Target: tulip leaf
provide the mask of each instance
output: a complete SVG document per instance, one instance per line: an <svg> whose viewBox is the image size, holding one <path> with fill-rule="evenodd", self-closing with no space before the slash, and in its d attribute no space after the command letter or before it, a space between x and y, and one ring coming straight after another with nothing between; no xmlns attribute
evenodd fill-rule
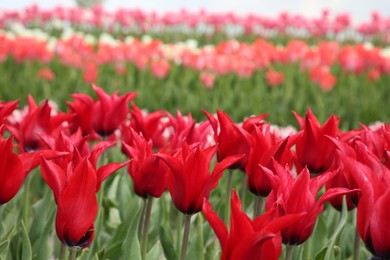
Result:
<svg viewBox="0 0 390 260"><path fill-rule="evenodd" d="M172 236L172 234L168 231L167 230L166 226L162 225L161 224L159 232L161 244L165 255L167 259L178 259L178 257L175 248Z"/></svg>
<svg viewBox="0 0 390 260"><path fill-rule="evenodd" d="M6 251L4 250L8 250L9 246L9 240L6 240L0 243L0 255L4 252Z"/></svg>
<svg viewBox="0 0 390 260"><path fill-rule="evenodd" d="M147 254L146 259L160 259L161 255L162 255L163 251L161 247L161 243L159 242L157 242L149 251Z"/></svg>
<svg viewBox="0 0 390 260"><path fill-rule="evenodd" d="M24 260L31 260L32 258L32 249L29 237L27 230L23 221L21 222L22 236L22 255L21 259Z"/></svg>
<svg viewBox="0 0 390 260"><path fill-rule="evenodd" d="M127 236L122 245L122 259L142 260L141 259L141 252L139 240L137 236L138 234L138 226L142 210L141 207L133 216L127 232Z"/></svg>
<svg viewBox="0 0 390 260"><path fill-rule="evenodd" d="M346 201L345 197L344 195L342 209L341 213L341 217L339 222L332 236L329 241L324 260L328 260L333 259L333 258L334 250L337 249L335 246L336 241L343 229L347 221L348 213Z"/></svg>

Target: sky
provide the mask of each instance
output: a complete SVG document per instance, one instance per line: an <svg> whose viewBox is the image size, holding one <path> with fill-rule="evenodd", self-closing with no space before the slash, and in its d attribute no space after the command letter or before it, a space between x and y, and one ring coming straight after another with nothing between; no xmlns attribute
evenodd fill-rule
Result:
<svg viewBox="0 0 390 260"><path fill-rule="evenodd" d="M114 10L121 7L132 8L140 8L146 11L155 11L163 13L169 11L177 11L183 8L192 11L197 11L203 8L204 9L211 12L225 12L232 11L239 14L244 14L253 13L272 17L277 15L283 11L287 11L293 14L300 14L309 17L319 17L323 9L326 8L330 10L332 14L344 12L350 13L354 22L366 21L370 19L370 15L372 11L377 10L385 17L390 17L390 0L301 0L280 0L276 1L264 0L168 0L144 0L140 1L118 0L104 0L104 7L110 10ZM37 1L31 0L0 0L0 10L19 10L34 3L38 3L41 8L51 8L60 4L63 6L75 6L75 0L63 0L59 1L51 0L41 0Z"/></svg>

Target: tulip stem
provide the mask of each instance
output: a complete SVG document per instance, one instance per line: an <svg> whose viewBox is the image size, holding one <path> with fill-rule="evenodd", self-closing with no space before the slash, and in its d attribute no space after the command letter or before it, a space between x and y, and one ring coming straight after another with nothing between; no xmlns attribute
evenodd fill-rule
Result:
<svg viewBox="0 0 390 260"><path fill-rule="evenodd" d="M143 207L142 212L140 218L138 229L138 236L141 242L142 239L142 236L143 232L144 224L146 212L147 205L146 207L147 201L146 197L144 200L143 198Z"/></svg>
<svg viewBox="0 0 390 260"><path fill-rule="evenodd" d="M226 196L225 213L224 218L225 216L225 221L224 221L227 227L229 227L230 215L230 201L232 190L233 175L233 171L231 170L229 170L228 174L227 187Z"/></svg>
<svg viewBox="0 0 390 260"><path fill-rule="evenodd" d="M243 178L242 178L240 194L240 199L242 203L242 205L245 205L246 196L247 184L247 176L245 173Z"/></svg>
<svg viewBox="0 0 390 260"><path fill-rule="evenodd" d="M360 258L359 259L360 251L360 236L356 225L355 232L354 243L353 260L359 260Z"/></svg>
<svg viewBox="0 0 390 260"><path fill-rule="evenodd" d="M260 196L258 194L255 198L254 209L254 218L256 218L256 217L261 215L263 211L264 203L264 199Z"/></svg>
<svg viewBox="0 0 390 260"><path fill-rule="evenodd" d="M66 246L62 243L61 242L59 256L59 260L65 260Z"/></svg>
<svg viewBox="0 0 390 260"><path fill-rule="evenodd" d="M186 254L188 245L189 237L190 230L191 220L192 215L185 215L185 224L184 228L183 239L180 256L180 260L185 260L186 258Z"/></svg>
<svg viewBox="0 0 390 260"><path fill-rule="evenodd" d="M292 260L293 252L293 246L289 245L286 245L286 250L285 254L286 252L285 260Z"/></svg>
<svg viewBox="0 0 390 260"><path fill-rule="evenodd" d="M77 250L73 248L70 248L69 251L69 256L68 260L76 260L77 256Z"/></svg>
<svg viewBox="0 0 390 260"><path fill-rule="evenodd" d="M153 201L153 197L151 197L149 196L146 200L145 207L146 205L146 211L145 216L143 222L142 234L141 249L141 255L143 260L146 259L148 240L148 232L151 214Z"/></svg>
<svg viewBox="0 0 390 260"><path fill-rule="evenodd" d="M25 179L25 186L23 202L24 204L23 209L22 218L26 226L28 223L29 210L30 200L30 192L31 180L32 176L31 175L27 175Z"/></svg>

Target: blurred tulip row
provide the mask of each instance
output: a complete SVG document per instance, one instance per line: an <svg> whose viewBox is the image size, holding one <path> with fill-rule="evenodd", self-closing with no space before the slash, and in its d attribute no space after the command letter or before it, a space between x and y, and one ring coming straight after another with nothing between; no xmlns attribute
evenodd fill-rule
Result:
<svg viewBox="0 0 390 260"><path fill-rule="evenodd" d="M35 4L20 11L3 10L0 15L0 27L6 28L12 22L20 22L26 25L58 29L69 24L89 30L97 28L107 31L126 33L131 32L154 32L197 33L211 35L221 32L228 35L254 35L271 38L276 36L287 35L294 37L319 37L348 40L372 40L374 36L383 42L389 42L389 35L390 21L388 17L384 17L377 11L372 12L371 20L354 24L349 13L331 14L329 10L324 10L321 16L314 18L309 18L285 12L275 17L267 17L255 14L239 15L231 12L223 13L214 13L203 10L196 12L183 9L179 11L162 13L145 11L137 9L128 9L122 8L112 12L98 5L91 9L73 8L59 6L52 9L42 9Z"/></svg>
<svg viewBox="0 0 390 260"><path fill-rule="evenodd" d="M0 255L3 259L197 259L366 259L372 256L376 259L390 259L390 237L385 231L389 224L387 206L390 201L390 126L385 123L342 131L338 126L343 119L332 114L322 125L309 107L305 116L293 112L300 129L275 127L267 121L268 114L250 116L237 123L223 110L210 111L202 110L205 119L197 123L190 113L184 115L178 110L174 115L164 110L148 111L142 110L135 104L137 93L133 92L107 94L103 88L92 85L94 94L74 93L66 103L67 111L61 111L49 99L39 104L28 95L28 106L20 108L18 99L0 102L0 177Z"/></svg>

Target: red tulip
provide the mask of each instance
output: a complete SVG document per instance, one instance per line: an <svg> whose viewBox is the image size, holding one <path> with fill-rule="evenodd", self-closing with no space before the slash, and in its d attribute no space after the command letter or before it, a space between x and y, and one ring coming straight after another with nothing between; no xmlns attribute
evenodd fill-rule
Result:
<svg viewBox="0 0 390 260"><path fill-rule="evenodd" d="M118 91L115 91L112 95L108 95L104 90L99 87L92 85L97 95L99 100L95 102L94 107L94 121L93 125L94 129L100 136L105 137L109 136L123 124L127 117L129 112L128 103L136 97L137 93L128 92L128 93L122 96L118 96Z"/></svg>
<svg viewBox="0 0 390 260"><path fill-rule="evenodd" d="M149 142L142 137L138 135L135 131L131 129L132 138L132 142L128 144L122 142L122 144L126 154L131 158L128 168L128 172L133 181L133 185L135 193L142 198L146 198L149 196L159 198L167 188L167 176L169 169L163 161L154 155L154 152L150 140Z"/></svg>
<svg viewBox="0 0 390 260"><path fill-rule="evenodd" d="M7 120L8 116L12 114L12 113L18 106L18 100L14 100L16 101L0 102L0 125L5 124L7 124L8 126Z"/></svg>
<svg viewBox="0 0 390 260"><path fill-rule="evenodd" d="M48 150L43 150L35 152L29 153L17 154L13 152L13 136L10 137L4 140L1 136L0 139L0 155L1 153L0 162L0 205L5 204L14 197L21 187L26 176L32 169L39 165L41 155L49 159L56 158L65 154L54 151ZM4 128L4 124L0 128L0 134L2 135Z"/></svg>
<svg viewBox="0 0 390 260"><path fill-rule="evenodd" d="M309 108L306 115L306 119L304 119L296 113L294 111L294 114L301 128L300 135L296 141L297 168L299 172L305 166L309 169L311 173L321 173L328 170L333 162L335 157L335 146L331 140L327 137L335 137L340 134L340 130L338 129L339 119L333 115L321 126L317 119Z"/></svg>
<svg viewBox="0 0 390 260"><path fill-rule="evenodd" d="M211 160L216 151L216 147L214 146L204 149L198 144L191 147L184 140L182 148L175 156L160 153L156 155L164 161L172 171L168 179L168 188L172 198L173 202L178 210L187 215L192 215L202 210L203 198L208 198L212 189L216 187L225 169L235 163L242 158L242 155L228 156L220 162L216 164L211 174L210 173L210 166Z"/></svg>
<svg viewBox="0 0 390 260"><path fill-rule="evenodd" d="M243 171L245 170L245 166L247 161L247 157L251 146L251 137L249 133L241 127L235 124L229 116L225 112L217 110L217 114L218 120L214 118L211 114L204 110L203 111L209 120L214 131L214 139L217 144L217 160L221 161L225 158L232 155L242 154L245 155L242 159L238 161L234 164L229 167L231 169L239 169Z"/></svg>
<svg viewBox="0 0 390 260"><path fill-rule="evenodd" d="M167 125L161 120L165 116L165 112L160 110L147 114L142 111L134 104L132 104L132 110L130 110L131 117L130 122L130 127L134 129L138 133L143 135L146 140L151 140L154 148L159 148L163 147L166 141L166 137L164 137L164 132ZM127 143L127 137L126 137L129 127L125 126L123 139Z"/></svg>
<svg viewBox="0 0 390 260"><path fill-rule="evenodd" d="M67 114L63 113L59 113L52 115L53 109L47 101L38 106L30 95L28 98L28 112L21 121L9 126L8 129L15 137L18 142L19 152L29 152L49 148L41 138L40 135L51 135L59 131L62 123L70 120L74 116Z"/></svg>
<svg viewBox="0 0 390 260"><path fill-rule="evenodd" d="M390 259L390 234L384 231L390 227L389 213L390 193L390 170L381 163L363 144L357 148L360 153L359 158L360 162L352 157L347 156L341 157L347 171L353 173L351 177L355 180L362 193L357 208L357 227L361 238L370 252L378 259Z"/></svg>
<svg viewBox="0 0 390 260"><path fill-rule="evenodd" d="M254 220L251 220L241 209L241 203L235 191L233 191L231 199L231 209L230 234L223 221L212 210L210 203L206 200L203 205L203 212L207 220L217 236L221 245L222 252L221 259L225 260L230 259L278 259L282 251L282 243L280 234L280 230L292 224L305 215L303 214L292 215L279 217L277 212L277 208L274 207Z"/></svg>
<svg viewBox="0 0 390 260"><path fill-rule="evenodd" d="M57 236L63 244L71 247L84 248L90 245L93 239L95 231L94 228L94 222L98 208L98 203L95 195L99 191L101 183L114 172L128 163L114 163L103 166L96 170L96 164L97 159L92 155L80 159L76 162L71 160L66 167L61 166L44 158L41 159L41 170L42 176L53 192L54 198L58 208L56 218L56 228Z"/></svg>
<svg viewBox="0 0 390 260"><path fill-rule="evenodd" d="M169 144L170 148L174 151L182 147L183 140L186 140L189 145L196 143L198 143L204 148L213 144L207 139L211 133L211 127L209 121L205 121L199 124L197 124L195 120L194 121L190 112L187 117L183 117L183 116L178 110L176 113L176 118L169 114L168 114L170 125L173 129L173 132L170 137Z"/></svg>
<svg viewBox="0 0 390 260"><path fill-rule="evenodd" d="M93 112L94 100L89 95L77 93L71 95L75 101L73 103L68 101L66 103L70 109L70 113L75 114L71 121L70 128L70 132L72 133L76 132L79 127L82 131L82 135L89 135L93 134L93 130L94 110Z"/></svg>
<svg viewBox="0 0 390 260"><path fill-rule="evenodd" d="M280 215L289 214L294 214L307 212L307 215L303 217L298 221L292 225L282 230L283 243L290 245L298 245L306 241L313 232L317 216L323 211L324 203L333 198L359 191L342 188L336 188L327 190L323 195L317 198L318 192L323 185L337 173L336 171L325 173L310 179L310 173L306 167L301 171L295 180L294 175L289 169L282 166L274 160L273 164L274 172L266 168L261 166L271 181L272 191L268 197L266 203L266 209L270 209L275 202L280 205L279 210Z"/></svg>
<svg viewBox="0 0 390 260"><path fill-rule="evenodd" d="M257 196L268 196L272 189L269 179L264 173L259 164L268 168L273 168L272 163L272 158L273 158L283 165L289 165L290 169L292 168L293 155L290 149L294 144L293 140L291 137L281 140L274 134L270 131L270 125L262 127L256 127L254 132L252 133L253 139L253 144L250 150L246 167L246 172L248 177L247 182L250 191Z"/></svg>

